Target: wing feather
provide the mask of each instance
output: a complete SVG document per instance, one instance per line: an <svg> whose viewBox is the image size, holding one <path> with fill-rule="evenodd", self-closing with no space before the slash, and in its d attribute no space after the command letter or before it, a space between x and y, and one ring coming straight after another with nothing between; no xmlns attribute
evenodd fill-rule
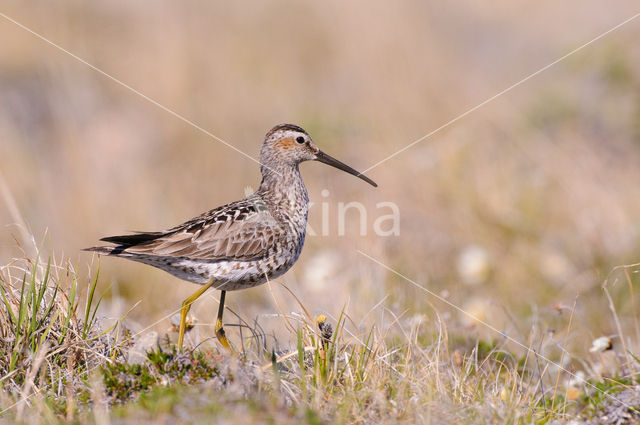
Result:
<svg viewBox="0 0 640 425"><path fill-rule="evenodd" d="M214 260L228 259L237 260L249 260L263 256L282 234L284 230L273 217L266 208L254 208L245 200L240 203L228 205L206 213L168 231L160 234L156 233L151 237L141 237L135 234L130 237L115 237L110 239L117 243L121 241L141 242L122 247L127 253L178 257L187 257L191 259Z"/></svg>

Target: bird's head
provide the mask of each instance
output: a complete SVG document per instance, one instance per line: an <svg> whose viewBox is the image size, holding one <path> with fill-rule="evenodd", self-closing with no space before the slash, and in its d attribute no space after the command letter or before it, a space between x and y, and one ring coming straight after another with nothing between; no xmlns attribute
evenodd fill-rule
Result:
<svg viewBox="0 0 640 425"><path fill-rule="evenodd" d="M282 165L295 166L302 162L313 160L325 163L339 169L358 177L377 188L377 184L367 177L345 164L321 151L304 129L292 124L280 124L271 129L266 135L260 153L260 161L262 165L270 169L278 169Z"/></svg>

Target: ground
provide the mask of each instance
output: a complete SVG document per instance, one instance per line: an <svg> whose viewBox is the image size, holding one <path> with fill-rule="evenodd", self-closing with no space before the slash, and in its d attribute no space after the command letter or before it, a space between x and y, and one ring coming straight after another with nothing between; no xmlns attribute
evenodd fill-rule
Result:
<svg viewBox="0 0 640 425"><path fill-rule="evenodd" d="M592 357L577 358L577 354L562 350L559 358L533 339L528 346L517 347L506 338L489 340L448 328L446 320L430 321L424 316L382 324L353 334L345 323L351 319L343 315L333 325L326 317L312 318L300 304L301 317L286 342L273 346L259 328L246 327L240 352L230 353L211 339L179 351L175 344L175 331L158 336L154 332L135 336L126 328L124 317L105 330L96 312L102 299L95 291L100 274L84 283L69 268L27 257L2 268L2 379L2 420L7 423L162 423L215 421L219 423L447 423L628 424L640 420L640 360L630 353L628 357L609 337L594 341Z"/></svg>

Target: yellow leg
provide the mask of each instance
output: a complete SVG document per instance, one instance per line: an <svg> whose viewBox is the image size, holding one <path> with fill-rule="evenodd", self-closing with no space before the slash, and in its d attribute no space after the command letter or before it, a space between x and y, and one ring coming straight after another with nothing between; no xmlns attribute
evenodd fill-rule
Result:
<svg viewBox="0 0 640 425"><path fill-rule="evenodd" d="M220 343L227 349L232 352L234 351L230 345L226 337L225 332L222 325L222 318L224 310L224 306L226 291L222 290L221 292L220 299L218 314L216 322L215 330L216 332L216 336Z"/></svg>
<svg viewBox="0 0 640 425"><path fill-rule="evenodd" d="M187 314L191 308L191 304L197 299L205 292L214 284L214 280L212 279L200 288L192 295L188 298L183 301L181 309L181 314L179 332L179 336L178 347L180 351L182 348L184 336L186 325L186 320Z"/></svg>

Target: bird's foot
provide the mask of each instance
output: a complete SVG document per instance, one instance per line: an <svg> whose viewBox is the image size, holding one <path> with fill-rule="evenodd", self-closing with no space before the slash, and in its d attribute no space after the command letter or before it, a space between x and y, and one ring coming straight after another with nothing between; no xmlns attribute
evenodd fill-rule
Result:
<svg viewBox="0 0 640 425"><path fill-rule="evenodd" d="M224 347L229 351L234 354L236 353L235 349L233 348L226 337L226 336L222 323L221 319L217 319L216 324L215 330L216 336L219 341L223 347Z"/></svg>

